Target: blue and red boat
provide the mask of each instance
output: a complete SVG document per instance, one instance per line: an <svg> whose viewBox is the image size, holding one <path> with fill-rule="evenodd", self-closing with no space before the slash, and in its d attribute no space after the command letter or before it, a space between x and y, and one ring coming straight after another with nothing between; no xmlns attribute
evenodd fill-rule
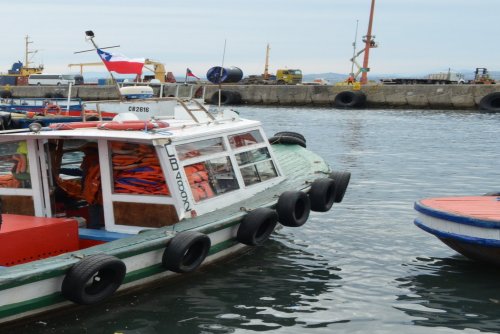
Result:
<svg viewBox="0 0 500 334"><path fill-rule="evenodd" d="M37 113L52 112L56 110L60 112L68 112L73 115L79 115L83 108L81 98L70 98L69 100L66 98L16 98L10 97L8 98L3 98L0 103L0 111L15 112L33 112Z"/></svg>
<svg viewBox="0 0 500 334"><path fill-rule="evenodd" d="M473 260L500 265L500 194L491 194L493 195L454 197L432 198L423 199L415 203L415 208L419 213L414 222L418 227L435 236L452 249Z"/></svg>

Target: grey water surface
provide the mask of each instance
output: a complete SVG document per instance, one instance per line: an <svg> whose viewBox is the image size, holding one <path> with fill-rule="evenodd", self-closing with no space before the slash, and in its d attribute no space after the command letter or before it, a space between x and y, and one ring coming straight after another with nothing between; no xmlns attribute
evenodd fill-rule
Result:
<svg viewBox="0 0 500 334"><path fill-rule="evenodd" d="M11 330L21 333L250 333L259 332L282 333L456 333L500 332L500 269L468 261L414 225L414 201L426 197L456 195L477 195L500 190L500 114L485 114L473 111L371 110L344 110L325 108L290 108L241 106L237 108L242 117L261 120L269 137L277 131L296 131L306 136L308 147L325 158L335 170L347 170L353 174L343 202L334 205L329 213L312 213L308 222L300 228L282 228L266 244L225 263L218 263L158 287L116 298L96 306L72 309L60 314L36 318Z"/></svg>

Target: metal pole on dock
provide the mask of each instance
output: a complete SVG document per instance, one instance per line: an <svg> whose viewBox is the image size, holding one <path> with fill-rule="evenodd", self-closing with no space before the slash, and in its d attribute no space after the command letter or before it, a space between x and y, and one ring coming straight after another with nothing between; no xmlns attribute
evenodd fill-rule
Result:
<svg viewBox="0 0 500 334"><path fill-rule="evenodd" d="M362 72L361 80L361 84L365 84L368 82L367 73L369 70L368 64L369 62L369 52L371 47L373 47L372 42L372 27L374 12L375 0L372 0L369 21L368 29L367 34L365 37L365 43L364 58Z"/></svg>

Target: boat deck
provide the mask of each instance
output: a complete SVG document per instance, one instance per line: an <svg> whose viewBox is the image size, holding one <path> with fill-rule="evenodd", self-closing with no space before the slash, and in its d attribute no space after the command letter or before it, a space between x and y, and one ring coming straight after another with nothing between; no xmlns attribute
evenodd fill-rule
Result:
<svg viewBox="0 0 500 334"><path fill-rule="evenodd" d="M500 225L500 197L496 196L470 196L466 197L453 197L433 198L423 199L415 204L415 209L420 212L430 216L460 223L473 223L482 222L491 224L491 223Z"/></svg>

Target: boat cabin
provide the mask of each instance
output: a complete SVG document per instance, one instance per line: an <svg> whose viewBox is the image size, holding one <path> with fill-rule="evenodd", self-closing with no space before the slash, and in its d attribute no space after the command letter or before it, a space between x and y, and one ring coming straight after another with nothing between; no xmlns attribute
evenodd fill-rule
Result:
<svg viewBox="0 0 500 334"><path fill-rule="evenodd" d="M144 230L169 226L175 229L177 224L185 219L198 216L227 206L250 197L282 181L283 177L260 122L234 118L201 124L193 121L143 122L141 127L132 121L116 122L90 122L80 123L61 128L46 129L36 132L29 131L13 133L5 130L0 136L0 196L2 203L2 213L38 217L78 217L80 238L85 233L135 234ZM80 247L90 246L94 243L80 241Z"/></svg>

